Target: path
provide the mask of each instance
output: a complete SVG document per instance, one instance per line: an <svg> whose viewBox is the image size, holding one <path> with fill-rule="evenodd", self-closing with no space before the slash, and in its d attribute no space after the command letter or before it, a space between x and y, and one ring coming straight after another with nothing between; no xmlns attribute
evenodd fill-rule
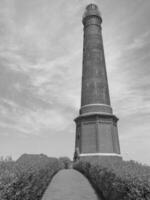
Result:
<svg viewBox="0 0 150 200"><path fill-rule="evenodd" d="M43 197L42 200L100 200L97 196L94 190L86 178L80 173L79 172L72 169L67 169L69 170L62 170L54 176Z"/></svg>

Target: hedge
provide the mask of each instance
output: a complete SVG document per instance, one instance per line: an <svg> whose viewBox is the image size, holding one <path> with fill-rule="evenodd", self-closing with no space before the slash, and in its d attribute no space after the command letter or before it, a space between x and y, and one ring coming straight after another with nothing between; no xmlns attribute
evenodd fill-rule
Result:
<svg viewBox="0 0 150 200"><path fill-rule="evenodd" d="M29 155L25 154L16 162L9 162L11 163L4 162L0 164L0 199L3 200L40 200L42 197L48 185L53 177L60 169L64 168L64 164L58 159L54 158L50 158L44 155Z"/></svg>
<svg viewBox="0 0 150 200"><path fill-rule="evenodd" d="M133 161L112 161L106 160L99 162L95 161L91 161L81 160L74 164L74 168L84 174L89 180L99 195L100 196L105 200L150 200L150 168L149 166L145 166Z"/></svg>

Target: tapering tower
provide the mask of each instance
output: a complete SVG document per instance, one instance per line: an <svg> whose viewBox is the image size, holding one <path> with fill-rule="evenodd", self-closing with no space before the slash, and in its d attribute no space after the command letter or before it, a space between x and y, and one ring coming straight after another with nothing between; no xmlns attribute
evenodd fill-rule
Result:
<svg viewBox="0 0 150 200"><path fill-rule="evenodd" d="M102 35L101 28L102 18L97 6L98 5L93 4L89 4L86 8L85 12L83 16L84 35L83 50L83 60L82 81L81 104L79 115L75 120L76 124L76 131L75 154L78 157L101 156L115 156L120 157L120 150L118 134L117 125L118 118L113 114L110 102L109 90L108 85L106 69L104 52Z"/></svg>

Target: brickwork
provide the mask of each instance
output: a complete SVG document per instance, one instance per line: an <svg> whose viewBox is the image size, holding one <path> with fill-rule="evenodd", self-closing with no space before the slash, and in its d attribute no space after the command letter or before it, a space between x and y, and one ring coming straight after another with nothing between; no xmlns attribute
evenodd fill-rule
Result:
<svg viewBox="0 0 150 200"><path fill-rule="evenodd" d="M93 8L89 7L90 8L86 10L83 20L84 28L84 40L83 57L83 61L82 82L82 87L81 106L83 106L89 104L99 103L100 104L105 104L110 105L110 101L109 94L107 78L106 72L105 61L104 53L102 36L101 29L101 24L102 20L100 15L98 11L96 12L94 6ZM93 15L93 10L95 11Z"/></svg>

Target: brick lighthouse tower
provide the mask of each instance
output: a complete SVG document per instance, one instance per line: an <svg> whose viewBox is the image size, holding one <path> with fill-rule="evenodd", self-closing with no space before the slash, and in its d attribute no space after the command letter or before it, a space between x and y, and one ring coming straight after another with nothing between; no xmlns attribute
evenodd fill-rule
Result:
<svg viewBox="0 0 150 200"><path fill-rule="evenodd" d="M98 5L93 4L89 4L86 8L85 12L83 16L84 35L83 52L83 58L82 81L81 104L79 115L75 120L76 124L76 131L75 154L75 158L80 157L116 157L121 157L120 152L117 124L118 118L114 115L111 107L107 77L106 69L104 52L102 34L101 28L102 18L97 6Z"/></svg>

